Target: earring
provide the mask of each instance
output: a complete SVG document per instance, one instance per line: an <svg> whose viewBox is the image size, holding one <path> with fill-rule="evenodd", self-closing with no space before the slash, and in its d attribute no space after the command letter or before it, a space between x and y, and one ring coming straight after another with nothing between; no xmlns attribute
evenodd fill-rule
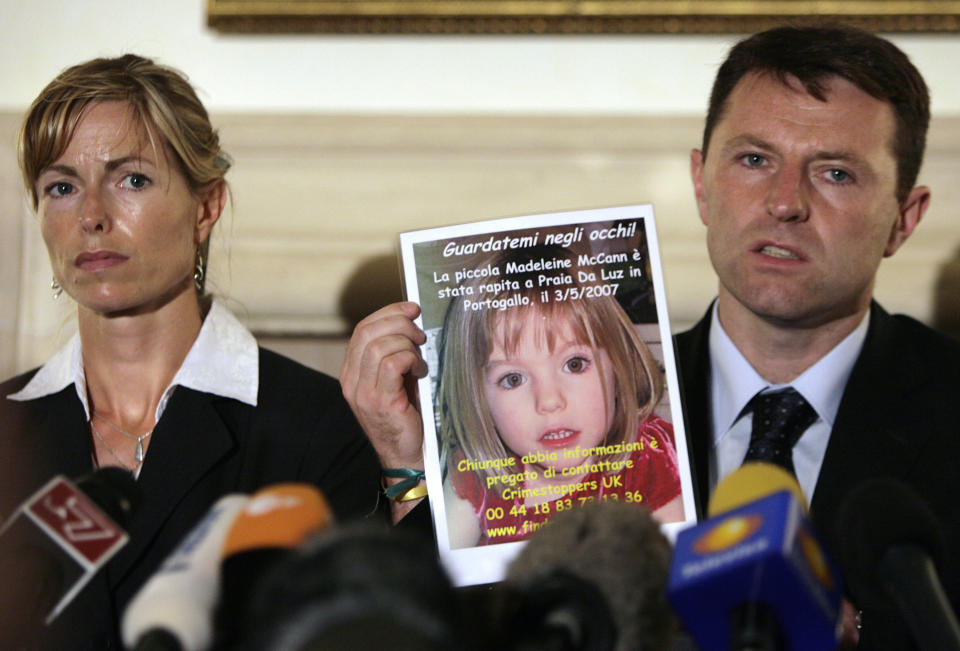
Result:
<svg viewBox="0 0 960 651"><path fill-rule="evenodd" d="M63 289L55 277L52 277L51 284L50 286L53 294L53 299L59 299L59 298L63 292Z"/></svg>
<svg viewBox="0 0 960 651"><path fill-rule="evenodd" d="M205 265L202 253L199 247L198 247L196 255L196 260L194 274L194 282L198 294L202 294L204 289L205 269Z"/></svg>

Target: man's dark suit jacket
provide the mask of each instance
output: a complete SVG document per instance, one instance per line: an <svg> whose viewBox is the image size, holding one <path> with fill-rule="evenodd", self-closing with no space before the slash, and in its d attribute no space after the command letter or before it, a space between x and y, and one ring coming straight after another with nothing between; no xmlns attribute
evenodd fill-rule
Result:
<svg viewBox="0 0 960 651"><path fill-rule="evenodd" d="M844 391L810 506L812 520L827 549L836 557L837 542L836 527L837 512L847 492L871 477L894 477L911 485L927 502L939 519L948 544L945 562L939 571L945 587L955 605L960 605L960 343L905 316L888 314L877 303L872 303L867 337ZM674 337L684 400L685 423L695 470L695 489L701 509L705 510L709 494L708 461L712 443L709 340L710 310L694 328ZM870 628L869 614L864 615L865 634Z"/></svg>
<svg viewBox="0 0 960 651"><path fill-rule="evenodd" d="M326 495L339 521L364 516L377 509L380 471L376 456L348 407L335 380L261 348L258 405L254 407L238 401L180 387L175 390L155 430L138 482L141 498L128 529L131 540L55 622L52 639L43 648L98 649L118 648L116 624L129 600L179 542L221 496L231 493L250 493L274 483L292 481L313 483ZM0 451L4 463L0 476L0 517L6 517L24 499L57 473L73 479L92 471L90 436L82 406L72 384L57 394L21 403L4 398L26 385L34 371L0 384Z"/></svg>

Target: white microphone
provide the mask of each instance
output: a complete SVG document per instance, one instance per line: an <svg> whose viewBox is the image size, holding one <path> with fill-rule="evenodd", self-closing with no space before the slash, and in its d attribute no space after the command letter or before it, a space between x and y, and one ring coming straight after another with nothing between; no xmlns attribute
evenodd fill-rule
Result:
<svg viewBox="0 0 960 651"><path fill-rule="evenodd" d="M229 494L218 500L171 554L129 603L122 620L122 637L125 647L133 649L144 648L150 645L186 651L198 651L209 648L213 638L213 610L218 598L222 548L225 540L240 512L250 499L249 495Z"/></svg>

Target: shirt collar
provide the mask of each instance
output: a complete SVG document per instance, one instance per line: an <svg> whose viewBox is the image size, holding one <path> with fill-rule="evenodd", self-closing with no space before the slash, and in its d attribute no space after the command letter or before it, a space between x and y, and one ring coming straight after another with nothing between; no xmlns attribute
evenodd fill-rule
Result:
<svg viewBox="0 0 960 651"><path fill-rule="evenodd" d="M820 417L832 428L845 387L866 338L869 322L869 310L857 327L829 352L790 383L783 385L773 385L762 378L749 363L729 337L719 322L716 301L713 306L709 336L709 345L711 368L711 381L716 388L719 401L715 406L715 434L718 440L732 427L747 404L757 393L766 389L779 389L791 386L804 396Z"/></svg>
<svg viewBox="0 0 960 651"><path fill-rule="evenodd" d="M255 338L226 308L214 300L197 337L179 369L158 403L155 418L159 420L175 387L179 385L195 390L233 399L256 407L259 379L259 352ZM31 400L54 394L73 384L89 420L90 414L82 358L81 342L78 334L74 334L70 341L47 362L21 391L7 396L11 400L22 401Z"/></svg>

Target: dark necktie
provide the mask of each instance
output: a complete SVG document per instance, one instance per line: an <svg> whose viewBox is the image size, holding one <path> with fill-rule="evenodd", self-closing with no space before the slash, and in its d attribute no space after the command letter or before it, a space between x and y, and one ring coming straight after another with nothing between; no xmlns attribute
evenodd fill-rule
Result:
<svg viewBox="0 0 960 651"><path fill-rule="evenodd" d="M795 476L791 450L802 434L817 418L816 412L802 396L791 387L781 391L756 394L747 407L753 414L751 439L744 461L762 461L777 464Z"/></svg>

